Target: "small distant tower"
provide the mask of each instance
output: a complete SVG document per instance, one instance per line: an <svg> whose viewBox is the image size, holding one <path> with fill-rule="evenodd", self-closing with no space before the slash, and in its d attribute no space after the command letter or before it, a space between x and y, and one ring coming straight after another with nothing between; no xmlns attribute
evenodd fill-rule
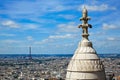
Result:
<svg viewBox="0 0 120 80"><path fill-rule="evenodd" d="M106 80L105 72L104 67L101 61L100 60L99 56L98 56L96 51L95 50L92 45L92 42L89 41L88 36L89 36L88 32L88 28L92 28L92 25L88 24L88 20L89 20L91 19L87 16L87 12L88 13L86 8L84 6L84 8L82 12L82 18L80 19L82 22L82 24L77 27L82 28L83 32L82 33L82 39L78 46L77 51L76 49L75 53L70 61L70 62L67 69L66 80Z"/></svg>
<svg viewBox="0 0 120 80"><path fill-rule="evenodd" d="M31 45L29 48L29 60L32 60L31 49Z"/></svg>

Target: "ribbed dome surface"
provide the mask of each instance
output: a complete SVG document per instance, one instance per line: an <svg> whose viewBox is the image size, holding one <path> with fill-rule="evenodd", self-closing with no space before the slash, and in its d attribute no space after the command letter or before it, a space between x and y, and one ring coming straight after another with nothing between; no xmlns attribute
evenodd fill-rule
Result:
<svg viewBox="0 0 120 80"><path fill-rule="evenodd" d="M88 32L88 28L92 28L92 25L90 24L88 24L88 20L90 20L89 16L88 18L87 15L87 10L88 9L84 8L82 14L83 12L82 17L81 19L80 19L83 23L77 27L82 28L83 32L82 36L82 40L79 44L78 47L75 52L69 64L67 69L66 80L106 80L105 74L104 67L98 56L96 52L92 46L92 42L89 41L88 36L89 36Z"/></svg>
<svg viewBox="0 0 120 80"><path fill-rule="evenodd" d="M82 40L77 49L75 52L75 53L70 62L68 66L67 71L66 80L105 80L104 66L103 65L96 53L97 52L93 49L92 44L91 42L85 39L83 40Z"/></svg>

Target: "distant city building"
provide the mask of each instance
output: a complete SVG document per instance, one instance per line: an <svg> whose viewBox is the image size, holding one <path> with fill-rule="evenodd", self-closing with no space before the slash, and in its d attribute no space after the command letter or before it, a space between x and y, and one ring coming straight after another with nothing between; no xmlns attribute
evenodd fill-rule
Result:
<svg viewBox="0 0 120 80"><path fill-rule="evenodd" d="M32 60L31 49L31 47L29 47L29 59Z"/></svg>
<svg viewBox="0 0 120 80"><path fill-rule="evenodd" d="M89 36L88 31L88 27L91 28L92 28L92 25L88 24L88 20L90 20L90 19L87 15L87 10L84 6L84 8L82 12L82 18L80 20L83 22L80 26L79 24L79 28L82 28L83 32L82 33L82 39L78 46L77 51L76 49L75 53L70 61L70 62L67 69L66 80L106 80L104 67L97 54L92 45L92 42L89 41L88 36Z"/></svg>

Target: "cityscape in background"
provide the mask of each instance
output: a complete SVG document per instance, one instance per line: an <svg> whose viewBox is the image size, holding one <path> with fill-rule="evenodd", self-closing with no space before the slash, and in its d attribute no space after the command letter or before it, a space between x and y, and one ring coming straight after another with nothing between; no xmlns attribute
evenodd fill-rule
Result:
<svg viewBox="0 0 120 80"><path fill-rule="evenodd" d="M65 80L66 72L67 67L70 60L73 54L32 54L31 57L27 54L0 54L0 80ZM120 74L120 54L101 54L99 55L105 67L105 69L106 77L108 78L113 75L114 75L115 78L119 78Z"/></svg>

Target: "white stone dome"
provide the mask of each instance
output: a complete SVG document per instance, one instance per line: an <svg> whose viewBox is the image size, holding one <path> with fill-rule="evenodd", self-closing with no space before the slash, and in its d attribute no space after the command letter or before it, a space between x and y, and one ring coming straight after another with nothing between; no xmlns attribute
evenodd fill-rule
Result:
<svg viewBox="0 0 120 80"><path fill-rule="evenodd" d="M70 61L70 62L67 69L66 80L106 80L104 67L101 61L100 60L100 59L95 50L92 46L92 42L89 41L88 36L89 36L88 31L88 29L89 25L91 29L91 25L86 22L90 19L87 16L87 12L82 14L84 14L84 15L80 20L84 21L83 22L82 25L79 26L79 28L82 27L83 31L82 37L82 41L79 43L78 47L75 52L71 60ZM86 9L82 11L87 11Z"/></svg>

